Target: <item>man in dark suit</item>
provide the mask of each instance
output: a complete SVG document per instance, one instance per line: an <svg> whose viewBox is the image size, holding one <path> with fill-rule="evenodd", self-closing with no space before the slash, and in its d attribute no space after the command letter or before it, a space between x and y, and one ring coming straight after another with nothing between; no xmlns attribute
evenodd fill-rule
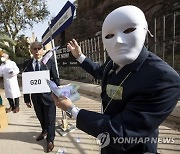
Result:
<svg viewBox="0 0 180 154"><path fill-rule="evenodd" d="M168 116L174 108L180 95L180 78L174 69L156 55L150 52L144 47L144 43L148 29L147 23L143 12L138 8L134 6L122 6L111 12L106 18L102 27L102 40L109 56L106 62L101 66L89 59L81 52L81 48L75 40L70 41L67 46L71 51L75 58L79 61L82 68L84 69L96 78L102 80L102 91L101 96L103 108L103 113L98 113L82 109L75 107L69 99L63 98L59 98L53 94L51 94L57 106L72 115L77 120L76 123L77 128L101 140L101 154L134 154L157 153L158 133L158 127Z"/></svg>
<svg viewBox="0 0 180 154"><path fill-rule="evenodd" d="M56 109L55 105L51 97L50 93L36 93L32 94L24 94L24 102L26 103L27 107L31 108L31 101L32 101L36 115L41 125L42 130L41 134L35 139L38 141L42 140L47 134L47 139L46 137L47 143L47 152L48 152L52 151L54 147L55 129ZM49 70L50 72L50 79L56 83L58 86L59 84L59 79L55 65L55 61L53 59L49 59L47 63L45 65L41 62L42 60L43 53L42 44L39 42L33 42L32 44L31 42L30 49L31 53L33 56L33 58L28 61L25 67L24 72L38 71L45 70Z"/></svg>

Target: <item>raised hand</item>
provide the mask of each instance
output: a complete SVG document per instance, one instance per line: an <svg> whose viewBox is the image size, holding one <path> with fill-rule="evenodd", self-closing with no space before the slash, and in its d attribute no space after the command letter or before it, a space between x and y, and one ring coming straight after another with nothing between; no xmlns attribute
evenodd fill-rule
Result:
<svg viewBox="0 0 180 154"><path fill-rule="evenodd" d="M71 39L73 40L71 41L67 44L67 48L71 51L72 55L77 59L81 56L82 53L81 48L78 44L76 40L75 39Z"/></svg>

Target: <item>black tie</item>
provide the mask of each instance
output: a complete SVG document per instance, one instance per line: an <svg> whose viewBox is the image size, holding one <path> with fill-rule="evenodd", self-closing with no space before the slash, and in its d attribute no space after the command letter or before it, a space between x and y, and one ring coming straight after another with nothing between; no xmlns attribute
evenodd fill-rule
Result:
<svg viewBox="0 0 180 154"><path fill-rule="evenodd" d="M36 60L35 71L39 71L39 65L38 60Z"/></svg>

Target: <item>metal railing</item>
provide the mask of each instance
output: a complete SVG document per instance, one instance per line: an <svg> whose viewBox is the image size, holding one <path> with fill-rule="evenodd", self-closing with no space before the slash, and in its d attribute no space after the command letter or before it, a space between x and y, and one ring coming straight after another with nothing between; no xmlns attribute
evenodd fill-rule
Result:
<svg viewBox="0 0 180 154"><path fill-rule="evenodd" d="M81 47L82 51L84 54L95 62L102 64L103 64L106 58L106 53L103 49L102 41L100 36L83 41L79 42L79 44ZM82 67L76 66L66 66L68 67L59 66L60 76L60 77L65 79L78 81L83 82L91 83L95 84L99 84L100 82L99 80L95 80L94 77L93 77L81 68ZM64 50L64 48L60 49L63 50Z"/></svg>
<svg viewBox="0 0 180 154"><path fill-rule="evenodd" d="M146 47L151 51L158 55L160 57L170 65L180 74L180 46L179 48L180 40L180 31L178 28L180 24L179 20L176 19L180 18L180 12L176 11L178 12L173 12L154 19L154 26L153 33L154 37L150 39L149 35L146 39Z"/></svg>

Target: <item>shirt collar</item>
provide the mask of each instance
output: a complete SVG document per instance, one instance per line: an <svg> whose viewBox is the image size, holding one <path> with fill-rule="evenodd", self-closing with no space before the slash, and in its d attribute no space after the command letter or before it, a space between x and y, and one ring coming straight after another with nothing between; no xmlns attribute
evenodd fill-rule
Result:
<svg viewBox="0 0 180 154"><path fill-rule="evenodd" d="M42 58L38 59L33 58L33 63L36 63L37 59L39 63L42 61Z"/></svg>

